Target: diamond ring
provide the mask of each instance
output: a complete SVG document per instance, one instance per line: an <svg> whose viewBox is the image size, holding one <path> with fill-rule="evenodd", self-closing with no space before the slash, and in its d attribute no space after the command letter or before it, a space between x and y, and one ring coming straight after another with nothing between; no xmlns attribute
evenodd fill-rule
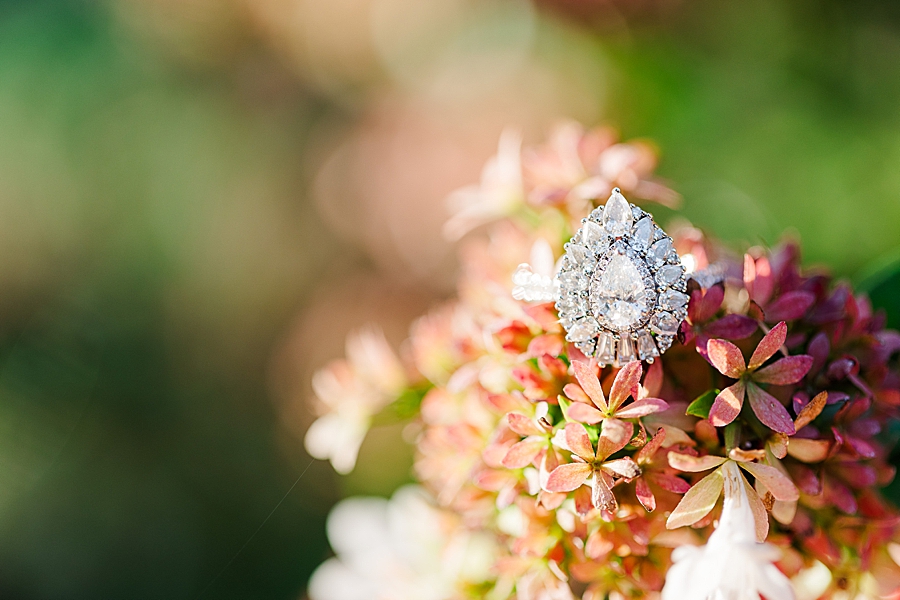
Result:
<svg viewBox="0 0 900 600"><path fill-rule="evenodd" d="M565 246L565 254L555 278L537 274L526 263L520 266L513 278L515 299L530 301L554 301L567 339L587 356L596 358L601 365L622 365L637 359L651 362L670 347L681 323L686 318L688 302L686 272L669 236L654 221L650 214L627 202L619 188L615 188L605 206L597 208L582 222L582 226Z"/></svg>

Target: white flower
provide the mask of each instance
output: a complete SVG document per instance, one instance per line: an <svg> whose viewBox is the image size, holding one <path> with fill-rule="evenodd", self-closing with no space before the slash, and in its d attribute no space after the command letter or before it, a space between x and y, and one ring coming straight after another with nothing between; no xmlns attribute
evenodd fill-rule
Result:
<svg viewBox="0 0 900 600"><path fill-rule="evenodd" d="M521 151L522 137L519 131L508 129L501 134L497 154L489 160L482 171L481 182L477 185L466 186L455 191L448 196L448 204L454 215L444 224L444 234L448 239L457 240L475 227L509 215L524 201L524 192L521 161Z"/></svg>
<svg viewBox="0 0 900 600"><path fill-rule="evenodd" d="M378 498L353 498L345 500L336 506L328 518L327 529L330 542L337 556L327 561L314 572L309 584L309 597L313 600L445 600L458 597L459 586L478 584L488 579L494 561L495 545L486 533L468 532L458 524L455 517L436 508L422 489L416 486L407 486L398 490L390 501Z"/></svg>
<svg viewBox="0 0 900 600"><path fill-rule="evenodd" d="M789 580L773 563L781 553L773 545L756 542L754 518L750 505L744 480L735 462L727 461L723 466L725 500L719 524L704 547L684 546L677 548L672 555L674 563L669 569L661 600L758 600L762 594L768 600L794 600L794 594Z"/></svg>
<svg viewBox="0 0 900 600"><path fill-rule="evenodd" d="M344 475L354 468L360 447L371 424L372 417L399 395L407 383L402 366L380 330L371 326L347 337L347 361L337 361L313 375L313 389L323 415L311 425L304 439L306 451L315 458L330 460L334 469Z"/></svg>

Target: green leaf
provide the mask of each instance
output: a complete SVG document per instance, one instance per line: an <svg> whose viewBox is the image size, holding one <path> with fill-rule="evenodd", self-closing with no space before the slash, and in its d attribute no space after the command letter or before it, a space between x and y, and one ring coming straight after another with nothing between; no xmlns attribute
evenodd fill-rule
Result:
<svg viewBox="0 0 900 600"><path fill-rule="evenodd" d="M598 425L594 425L582 424L587 432L587 433L592 445L596 448L599 437L600 429Z"/></svg>
<svg viewBox="0 0 900 600"><path fill-rule="evenodd" d="M420 409L422 401L425 395L431 388L424 386L414 388L409 388L403 391L397 399L392 403L392 407L396 416L403 420L411 418L417 415Z"/></svg>
<svg viewBox="0 0 900 600"><path fill-rule="evenodd" d="M738 447L740 442L742 429L740 421L736 420L726 426L725 429L724 436L726 449L730 451L732 449Z"/></svg>
<svg viewBox="0 0 900 600"><path fill-rule="evenodd" d="M714 390L709 390L694 400L688 407L685 414L696 416L705 419L709 417L710 410L720 390L716 389Z"/></svg>
<svg viewBox="0 0 900 600"><path fill-rule="evenodd" d="M568 409L571 403L568 399L561 395L558 395L558 401L559 405L562 415L566 422L572 422L568 416Z"/></svg>

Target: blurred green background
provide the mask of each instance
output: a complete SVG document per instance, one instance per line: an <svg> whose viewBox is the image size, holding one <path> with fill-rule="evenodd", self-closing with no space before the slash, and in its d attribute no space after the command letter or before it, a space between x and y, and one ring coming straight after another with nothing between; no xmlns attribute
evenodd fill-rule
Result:
<svg viewBox="0 0 900 600"><path fill-rule="evenodd" d="M341 479L302 451L312 371L340 353L346 331L374 319L399 343L411 318L453 289L453 248L439 239L445 193L476 178L504 125L518 125L536 142L559 117L619 125L624 135L653 138L663 153L659 173L685 196L683 215L739 246L776 240L785 228L802 237L806 261L866 283L896 324L900 313L896 267L900 235L900 7L880 1L611 1L417 0L0 0L0 597L30 599L290 599L302 597L309 573L328 554L323 519L336 499L350 493L388 493L407 476L409 455L398 449L398 429L379 430L365 444L357 473Z"/></svg>

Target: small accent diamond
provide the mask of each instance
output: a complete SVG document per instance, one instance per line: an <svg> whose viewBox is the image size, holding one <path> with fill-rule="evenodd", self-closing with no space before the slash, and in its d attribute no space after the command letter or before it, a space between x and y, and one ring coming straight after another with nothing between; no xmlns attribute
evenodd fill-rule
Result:
<svg viewBox="0 0 900 600"><path fill-rule="evenodd" d="M618 361L621 366L636 359L633 342L631 338L623 335L619 341L618 346Z"/></svg>
<svg viewBox="0 0 900 600"><path fill-rule="evenodd" d="M628 203L616 187L607 202L604 213L604 227L609 234L619 238L631 229L633 221L633 216Z"/></svg>
<svg viewBox="0 0 900 600"><path fill-rule="evenodd" d="M673 311L677 311L686 305L689 299L687 295L673 289L669 289L662 294L659 299L659 304L664 310Z"/></svg>
<svg viewBox="0 0 900 600"><path fill-rule="evenodd" d="M585 342L591 339L598 334L600 329L595 319L591 317L587 317L576 322L569 330L566 339L572 342Z"/></svg>
<svg viewBox="0 0 900 600"><path fill-rule="evenodd" d="M674 334L677 330L680 324L680 323L672 314L665 312L661 312L654 315L650 322L650 326L653 331L659 334L668 335Z"/></svg>
<svg viewBox="0 0 900 600"><path fill-rule="evenodd" d="M600 363L610 364L615 362L615 340L611 334L602 332L598 338L597 349L597 357Z"/></svg>

